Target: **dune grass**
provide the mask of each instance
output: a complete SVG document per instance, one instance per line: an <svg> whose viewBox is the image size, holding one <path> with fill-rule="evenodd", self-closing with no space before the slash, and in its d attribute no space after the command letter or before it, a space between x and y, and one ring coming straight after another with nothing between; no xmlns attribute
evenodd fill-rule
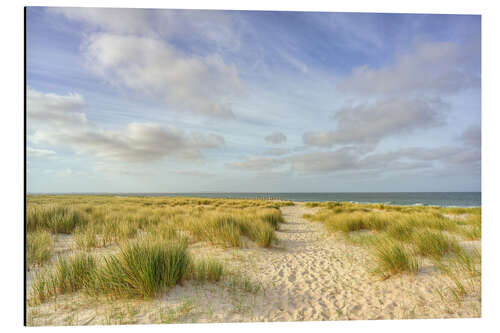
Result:
<svg viewBox="0 0 500 333"><path fill-rule="evenodd" d="M219 282L227 272L222 263L210 258L193 260L188 253L188 244L204 241L228 247L241 247L250 242L262 247L270 247L276 240L275 231L284 220L278 207L294 204L292 202L259 200L194 198L169 198L63 195L28 195L27 200L26 222L27 232L27 262L30 267L47 263L53 255L55 234L72 234L76 249L89 252L57 258L54 264L37 271L31 285L30 300L39 303L62 294L81 291L90 295L105 295L112 298L129 297L150 298L187 279L203 282ZM92 255L95 248L106 247L117 244L120 252L102 258ZM241 288L253 286L249 279L239 277Z"/></svg>
<svg viewBox="0 0 500 333"><path fill-rule="evenodd" d="M62 233L69 234L78 226L84 226L87 222L85 215L69 206L53 205L39 206L31 206L28 202L26 217L27 231L46 230L55 233Z"/></svg>
<svg viewBox="0 0 500 333"><path fill-rule="evenodd" d="M225 271L224 265L219 261L213 258L204 258L191 261L188 270L188 278L194 280L201 282L207 281L212 282L217 282L221 280Z"/></svg>
<svg viewBox="0 0 500 333"><path fill-rule="evenodd" d="M434 259L439 259L450 252L457 253L461 251L461 248L458 243L453 237L447 236L442 233L434 231L427 230L423 230L416 235L412 240L416 246L417 249L420 255L430 257Z"/></svg>
<svg viewBox="0 0 500 333"><path fill-rule="evenodd" d="M181 198L153 198L97 196L45 196L28 196L27 217L28 240L27 245L29 263L35 265L46 263L53 255L55 235L62 233L72 235L75 250L85 250L74 255L58 257L53 264L37 271L31 283L30 302L39 303L66 293L81 292L93 296L105 296L109 298L152 298L189 279L194 281L216 283L225 279L226 283L247 290L256 290L255 284L243 275L237 277L220 262L213 258L192 259L188 247L197 242L206 241L216 246L233 247L243 247L252 242L261 247L271 247L276 241L276 232L283 220L279 207L293 203L253 200ZM96 255L94 250L112 245L117 246L111 255Z"/></svg>
<svg viewBox="0 0 500 333"><path fill-rule="evenodd" d="M478 226L475 225L467 227L461 229L460 231L463 236L466 240L480 240L482 235L481 226Z"/></svg>
<svg viewBox="0 0 500 333"><path fill-rule="evenodd" d="M165 290L167 290L182 280L189 264L189 257L186 248L186 244L173 242L174 243L155 243L143 242L128 245L122 248L118 255L112 255L104 259L104 263L98 269L91 284L89 291L93 294L102 294L114 297L152 297Z"/></svg>
<svg viewBox="0 0 500 333"><path fill-rule="evenodd" d="M387 232L389 236L397 240L404 241L408 241L412 238L414 231L414 227L411 225L399 222L392 222L387 228Z"/></svg>
<svg viewBox="0 0 500 333"><path fill-rule="evenodd" d="M205 219L191 218L187 220L186 224L187 230L191 232L195 239L208 241L214 244L229 247L243 247L242 236L246 236L257 244L262 247L270 247L276 238L274 229L278 228L278 221L282 219L280 210L274 209L272 213L266 212L259 214L255 212L243 212L231 211L211 213L204 215Z"/></svg>
<svg viewBox="0 0 500 333"><path fill-rule="evenodd" d="M368 247L376 261L377 267L376 271L386 277L402 273L416 273L419 269L419 257L433 259L438 266L444 260L451 262L464 260L468 254L460 245L460 240L481 240L481 208L454 208L411 206L394 206L379 204L357 204L338 202L328 202L326 203L306 203L308 207L321 207L315 214L305 214L304 218L323 223L330 233L341 232L351 244Z"/></svg>
<svg viewBox="0 0 500 333"><path fill-rule="evenodd" d="M186 280L191 280L203 283L207 282L214 283L220 282L227 276L226 283L232 288L240 288L248 292L254 293L261 289L259 285L240 273L231 272L219 260L212 258L194 258L188 253L186 241L158 242L151 242L150 238L138 241L133 241L121 247L118 254L105 256L100 261L90 254L84 253L68 257L59 257L53 267L38 271L31 284L30 299L30 304L41 304L53 297L69 293L81 291L91 296L105 296L112 299L127 298L133 298L146 299L154 297L178 284L182 284Z"/></svg>
<svg viewBox="0 0 500 333"><path fill-rule="evenodd" d="M98 247L105 247L115 244L119 245L136 238L143 233L154 234L163 239L172 239L180 235L188 237L190 242L207 241L213 244L228 247L241 247L246 245L245 239L249 239L262 247L270 247L276 239L275 232L283 221L279 206L294 204L290 202L258 200L229 199L173 198L90 196L28 196L27 223L28 230L46 230L54 234L61 233L72 233L78 249L91 250Z"/></svg>
<svg viewBox="0 0 500 333"><path fill-rule="evenodd" d="M68 257L59 257L54 266L50 269L45 269L37 272L31 285L31 290L30 295L32 303L42 303L51 297L71 292L79 291L84 288L88 288L95 275L97 267L95 258L87 254L81 254Z"/></svg>
<svg viewBox="0 0 500 333"><path fill-rule="evenodd" d="M378 266L375 271L377 273L381 275L385 278L387 278L393 275L404 273L416 274L419 269L419 263L417 258L414 253L413 253L401 243L393 241L381 242L376 245L375 249L378 262Z"/></svg>
<svg viewBox="0 0 500 333"><path fill-rule="evenodd" d="M49 232L45 230L36 231L28 232L26 238L26 259L28 267L29 268L35 265L41 266L47 262L51 259L54 253L54 236Z"/></svg>

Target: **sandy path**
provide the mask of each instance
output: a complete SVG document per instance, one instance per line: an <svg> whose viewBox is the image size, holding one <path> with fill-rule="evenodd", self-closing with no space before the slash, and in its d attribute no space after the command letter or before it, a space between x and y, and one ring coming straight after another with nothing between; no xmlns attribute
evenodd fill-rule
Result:
<svg viewBox="0 0 500 333"><path fill-rule="evenodd" d="M477 316L480 310L480 303L475 300L468 306L457 307L443 302L436 293L436 289L445 288L447 281L425 269L416 276L399 276L383 281L374 276L371 272L373 261L365 249L346 243L340 235L328 237L323 224L308 221L302 218L304 213L313 213L315 209L308 208L298 202L296 206L281 207L286 223L282 224L280 230L277 234L282 251L273 250L261 254L259 275L272 285L262 303L257 305L258 312L257 319L264 321L332 320L452 317L462 316L466 317Z"/></svg>
<svg viewBox="0 0 500 333"><path fill-rule="evenodd" d="M364 301L363 293L359 286L361 276L364 271L360 265L352 265L356 262L362 264L364 257L346 250L345 244L327 238L326 230L321 224L308 221L302 218L303 213L313 213L316 209L309 209L300 204L295 206L283 207L282 210L286 223L282 224L278 236L280 246L284 248L283 252L272 251L271 266L262 271L262 275L268 277L274 287L271 292L272 296L268 298L270 302L264 306L261 320L275 321L310 320L353 319L363 308L359 305ZM364 317L377 315L364 313ZM364 280L365 286L372 281ZM357 301L351 302L355 297Z"/></svg>

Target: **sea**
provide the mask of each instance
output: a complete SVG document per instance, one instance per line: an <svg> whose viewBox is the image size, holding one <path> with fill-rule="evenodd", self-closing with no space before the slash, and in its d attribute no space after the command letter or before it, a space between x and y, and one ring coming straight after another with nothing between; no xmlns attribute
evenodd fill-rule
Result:
<svg viewBox="0 0 500 333"><path fill-rule="evenodd" d="M377 192L348 192L344 193L336 192L329 193L325 192L317 193L267 193L262 192L249 193L239 192L235 193L221 192L200 192L198 193L113 193L114 195L127 196L164 196L168 197L185 196L195 197L218 198L272 199L287 200L305 202L318 202L337 201L357 203L381 203L389 205L414 205L431 206L454 207L481 207L481 192Z"/></svg>

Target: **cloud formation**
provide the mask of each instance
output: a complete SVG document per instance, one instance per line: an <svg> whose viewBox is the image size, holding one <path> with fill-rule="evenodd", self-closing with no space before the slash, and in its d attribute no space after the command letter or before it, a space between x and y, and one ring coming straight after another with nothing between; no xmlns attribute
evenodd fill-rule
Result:
<svg viewBox="0 0 500 333"><path fill-rule="evenodd" d="M242 23L236 19L239 15L232 15L223 11L189 10L163 9L97 8L53 7L45 9L50 13L63 16L70 20L85 23L85 30L91 33L104 32L122 35L133 35L156 38L181 39L192 43L205 41L209 44L218 48L236 49L240 46L240 37L238 32Z"/></svg>
<svg viewBox="0 0 500 333"><path fill-rule="evenodd" d="M64 15L67 19L74 20L86 23L98 29L117 33L130 34L156 34L157 32L153 29L151 24L155 18L154 11L146 9L130 9L108 8L86 8L64 7L46 8L49 13Z"/></svg>
<svg viewBox="0 0 500 333"><path fill-rule="evenodd" d="M229 98L240 92L241 84L236 66L225 63L219 55L211 55L203 57L188 56L167 43L154 38L100 33L90 36L84 48L89 66L96 74L114 86L125 87L152 97L157 98L172 106L174 110L212 117L233 117Z"/></svg>
<svg viewBox="0 0 500 333"><path fill-rule="evenodd" d="M450 108L448 103L440 97L451 95L469 88L480 88L480 58L477 53L467 49L470 45L450 42L440 42L418 41L411 52L401 53L397 55L394 63L377 68L366 65L354 68L349 76L340 82L337 87L339 91L370 101L341 108L330 117L336 122L336 129L327 131L309 131L304 133L303 142L307 145L323 147L347 144L371 144L375 146L386 137L427 129L445 124L446 117Z"/></svg>
<svg viewBox="0 0 500 333"><path fill-rule="evenodd" d="M413 98L414 99L393 98L388 100L384 100L370 104L364 104L342 108L333 114L332 117L337 123L337 129L324 132L316 132L312 131L304 133L303 137L303 141L306 145L310 145L324 147L329 147L333 145L354 143L367 144L376 144L385 137L397 134L407 133L417 129L425 129L437 126L443 124L448 109L446 104L439 99Z"/></svg>
<svg viewBox="0 0 500 333"><path fill-rule="evenodd" d="M102 129L89 122L80 107L84 102L80 95L70 94L66 96L51 94L45 94L28 88L27 107L28 117L36 121L31 127L34 132L29 138L31 142L48 144L54 146L66 146L81 154L89 154L100 159L133 162L140 162L155 161L168 156L185 159L200 158L202 149L217 148L224 144L224 138L215 134L186 133L173 126L164 126L154 123L131 123L125 128L120 130ZM73 110L70 106L78 106L77 110Z"/></svg>
<svg viewBox="0 0 500 333"><path fill-rule="evenodd" d="M252 157L236 162L226 163L226 167L234 169L248 170L255 171L270 170L275 167L282 165L280 159L275 158L265 157L255 156L257 157Z"/></svg>
<svg viewBox="0 0 500 333"><path fill-rule="evenodd" d="M372 170L381 173L396 170L401 170L424 169L435 167L435 163L446 166L463 167L476 166L480 165L481 158L480 153L474 150L464 150L458 147L441 147L433 148L413 147L400 149L383 153L377 153L365 155L357 148L353 147L344 147L333 151L305 153L295 155L287 159L291 164L293 170L309 174L324 174L342 171L353 171Z"/></svg>
<svg viewBox="0 0 500 333"><path fill-rule="evenodd" d="M480 75L479 71L480 57L477 53L472 53L467 49L468 45L462 47L452 42L417 42L413 51L398 55L394 64L379 68L373 68L367 65L354 68L350 76L344 80L338 85L338 89L343 92L359 94L382 94L433 93L452 94L468 88L480 86Z"/></svg>
<svg viewBox="0 0 500 333"><path fill-rule="evenodd" d="M460 139L466 144L470 146L474 146L480 148L481 146L481 127L479 126L471 126L461 135Z"/></svg>
<svg viewBox="0 0 500 333"><path fill-rule="evenodd" d="M27 147L27 157L51 157L56 155L56 153L54 151L45 149L40 149L31 147Z"/></svg>
<svg viewBox="0 0 500 333"><path fill-rule="evenodd" d="M286 142L287 138L282 132L274 132L264 137L265 142L275 144L280 144Z"/></svg>
<svg viewBox="0 0 500 333"><path fill-rule="evenodd" d="M329 151L299 153L284 157L270 157L256 156L247 158L241 161L226 164L227 167L252 171L259 171L270 170L274 168L289 166L293 171L303 174L327 174L348 171L362 172L369 171L373 174L395 171L424 170L439 170L439 166L458 168L479 167L481 160L480 152L473 149L465 150L459 147L444 146L435 148L413 147L403 148L387 152L366 154L365 150L359 147L349 146Z"/></svg>

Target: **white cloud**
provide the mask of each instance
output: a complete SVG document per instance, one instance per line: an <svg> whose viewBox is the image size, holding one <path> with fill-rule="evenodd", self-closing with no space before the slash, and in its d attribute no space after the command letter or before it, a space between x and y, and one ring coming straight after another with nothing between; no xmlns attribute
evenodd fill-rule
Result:
<svg viewBox="0 0 500 333"><path fill-rule="evenodd" d="M290 157L283 161L291 162L292 169L300 172L313 174L330 173L341 171L356 171L371 170L378 173L383 173L395 170L403 170L424 169L433 168L437 165L465 168L480 164L480 153L474 150L464 150L458 147L440 147L434 148L410 147L388 152L365 155L362 150L352 147L344 147L333 151L317 152L298 154Z"/></svg>
<svg viewBox="0 0 500 333"><path fill-rule="evenodd" d="M236 169L249 170L254 171L269 170L275 167L280 166L281 163L279 159L266 157L250 157L238 162L227 163L226 166L230 168Z"/></svg>
<svg viewBox="0 0 500 333"><path fill-rule="evenodd" d="M30 126L32 122L45 122L49 123L53 126L59 125L60 126L87 126L87 119L85 115L82 111L87 107L87 105L84 99L80 94L74 93L69 93L66 95L59 95L51 93L41 93L28 87L27 98L27 109L29 117L27 119L28 126Z"/></svg>
<svg viewBox="0 0 500 333"><path fill-rule="evenodd" d="M286 142L287 138L282 132L274 132L264 137L265 142L275 144L282 144L280 143Z"/></svg>
<svg viewBox="0 0 500 333"><path fill-rule="evenodd" d="M343 92L361 94L400 94L417 93L452 94L471 87L478 87L480 83L479 64L481 59L467 50L468 45L463 46L450 42L421 42L416 43L415 48L412 53L405 53L398 55L394 64L379 68L372 68L366 65L354 68L350 76L340 83L337 87Z"/></svg>
<svg viewBox="0 0 500 333"><path fill-rule="evenodd" d="M300 153L284 157L266 157L258 156L250 157L240 161L226 164L227 167L254 171L268 171L273 169L290 167L293 171L303 174L327 174L341 172L364 173L368 172L373 175L394 171L426 170L430 169L449 168L464 170L469 170L480 165L481 159L480 152L473 150L465 150L459 147L444 146L435 148L409 147L387 152L367 154L366 148L349 146L329 151L310 152Z"/></svg>
<svg viewBox="0 0 500 333"><path fill-rule="evenodd" d="M51 157L56 155L56 153L54 151L45 149L41 149L29 147L27 147L27 157Z"/></svg>
<svg viewBox="0 0 500 333"><path fill-rule="evenodd" d="M219 48L226 48L232 50L239 48L240 44L239 30L244 23L236 13L230 13L222 11L193 10L121 8L87 8L55 7L46 9L50 13L63 16L70 20L82 22L86 30L91 32L105 32L126 35L134 35L157 38L161 37L168 38L181 39L185 41L192 40L199 42L205 41Z"/></svg>
<svg viewBox="0 0 500 333"><path fill-rule="evenodd" d="M62 15L71 20L75 20L86 23L99 29L112 32L129 34L133 33L148 34L154 34L155 32L151 27L151 23L154 18L152 10L108 8L95 8L73 7L55 7L53 8L47 8L47 12Z"/></svg>
<svg viewBox="0 0 500 333"><path fill-rule="evenodd" d="M239 92L241 88L241 84L236 66L226 64L220 56L212 55L201 57L189 56L180 52L170 45L155 38L130 36L100 33L90 36L84 48L89 67L110 84L131 89L162 100L166 103L173 106L175 110L215 117L231 117L230 98Z"/></svg>
<svg viewBox="0 0 500 333"><path fill-rule="evenodd" d="M299 154L293 156L289 158L289 163L290 161L293 170L305 173L325 173L355 168L358 157L357 156L352 148L342 148L334 151L322 152L315 152Z"/></svg>
<svg viewBox="0 0 500 333"><path fill-rule="evenodd" d="M54 146L66 146L81 154L88 154L101 159L134 162L144 162L158 160L168 156L186 159L200 158L202 149L216 148L224 144L224 138L215 134L186 133L173 126L164 126L153 123L130 123L125 129L119 130L102 129L88 121L84 112L74 110L69 106L74 105L78 110L84 101L80 95L74 95L63 96L52 94L44 94L28 88L27 109L29 120L34 118L35 122L31 127L34 132L29 137L31 142L48 144Z"/></svg>
<svg viewBox="0 0 500 333"><path fill-rule="evenodd" d="M304 133L303 138L304 143L308 145L321 146L327 147L338 144L356 143L373 144L377 143L385 137L397 134L407 133L417 129L424 129L437 126L443 124L446 113L448 109L446 104L438 99L415 98L411 99L393 98L369 104L364 104L342 108L333 114L332 118L337 122L337 129L324 132L308 132Z"/></svg>

